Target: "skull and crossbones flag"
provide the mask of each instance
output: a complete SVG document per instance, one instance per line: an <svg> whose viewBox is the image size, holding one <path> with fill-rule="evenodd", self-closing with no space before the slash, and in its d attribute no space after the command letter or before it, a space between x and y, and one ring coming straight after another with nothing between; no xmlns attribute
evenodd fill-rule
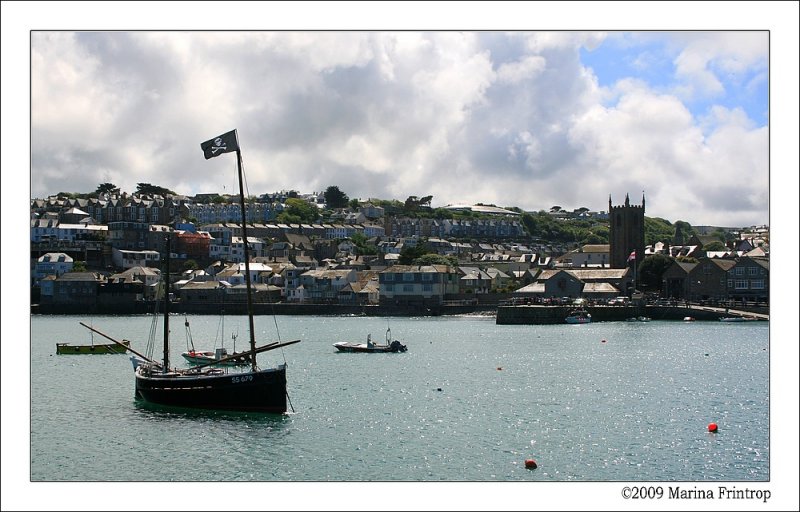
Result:
<svg viewBox="0 0 800 512"><path fill-rule="evenodd" d="M208 159L217 156L221 154L235 151L239 149L236 129L226 133L225 133L205 142L201 143L201 149L203 150L205 158Z"/></svg>

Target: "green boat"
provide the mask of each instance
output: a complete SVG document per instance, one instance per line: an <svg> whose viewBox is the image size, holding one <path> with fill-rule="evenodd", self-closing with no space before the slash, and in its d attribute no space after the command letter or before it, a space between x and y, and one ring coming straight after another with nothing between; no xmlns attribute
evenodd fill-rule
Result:
<svg viewBox="0 0 800 512"><path fill-rule="evenodd" d="M126 352L125 348L116 343L104 344L78 345L71 345L67 343L56 343L56 354L117 354ZM123 340L124 347L130 347L130 340Z"/></svg>

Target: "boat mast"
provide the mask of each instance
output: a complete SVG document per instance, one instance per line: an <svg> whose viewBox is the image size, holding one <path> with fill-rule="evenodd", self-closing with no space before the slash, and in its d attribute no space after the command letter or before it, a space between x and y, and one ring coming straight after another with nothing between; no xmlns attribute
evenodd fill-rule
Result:
<svg viewBox="0 0 800 512"><path fill-rule="evenodd" d="M164 291L164 319L163 348L164 352L163 357L163 371L166 373L169 367L169 306L170 302L169 295L169 270L171 246L170 242L171 240L169 235L165 236L166 246L166 250L165 269L163 270L162 281L166 283Z"/></svg>
<svg viewBox="0 0 800 512"><path fill-rule="evenodd" d="M237 154L238 173L242 222L242 233L244 249L245 276L247 292L247 307L249 323L250 337L250 347L252 352L251 363L252 370L255 372L257 368L256 360L254 326L251 290L251 279L249 261L249 248L246 224L246 212L243 182L241 153L237 143L236 156Z"/></svg>

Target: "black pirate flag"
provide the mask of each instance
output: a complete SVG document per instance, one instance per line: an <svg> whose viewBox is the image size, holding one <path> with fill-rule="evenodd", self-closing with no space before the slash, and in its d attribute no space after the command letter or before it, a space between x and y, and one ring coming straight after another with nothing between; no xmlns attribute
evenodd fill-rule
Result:
<svg viewBox="0 0 800 512"><path fill-rule="evenodd" d="M225 133L205 142L201 143L201 149L203 150L205 158L208 159L217 156L221 154L235 151L239 149L236 129L226 133Z"/></svg>

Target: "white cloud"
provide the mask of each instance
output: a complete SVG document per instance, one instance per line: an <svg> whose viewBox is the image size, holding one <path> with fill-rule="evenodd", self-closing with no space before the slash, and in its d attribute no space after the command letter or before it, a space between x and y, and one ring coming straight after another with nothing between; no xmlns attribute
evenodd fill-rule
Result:
<svg viewBox="0 0 800 512"><path fill-rule="evenodd" d="M675 59L676 75L685 82L680 90L683 97L691 99L697 96L704 97L717 97L725 92L724 82L730 81L739 82L741 75L753 70L766 69L768 54L768 33L764 31L742 32L722 32L681 34L675 37L681 42L685 42L685 46Z"/></svg>
<svg viewBox="0 0 800 512"><path fill-rule="evenodd" d="M219 191L230 184L231 161L202 159L198 143L234 127L239 130L251 194L290 189L313 191L335 184L351 197L397 198L433 194L434 206L466 201L543 210L555 204L604 209L609 192L616 196L648 190L648 214L698 223L756 223L767 214L756 206L766 196L766 142L753 122L743 124L739 110L695 120L678 95L657 94L635 77L620 80L612 90L599 88L595 76L580 64L579 49L596 47L608 37L604 33L448 32L126 32L118 33L36 33L32 41L32 196L65 191L89 192L107 180L130 192L143 181L188 194ZM690 94L719 94L724 91L716 73L725 72L763 80L763 41L711 35L675 38L677 69ZM737 162L749 162L750 192L739 202L749 207L728 209L708 203L731 206L723 185L708 187L707 169L725 167L727 172L741 174ZM723 156L724 149L736 147L735 158Z"/></svg>

